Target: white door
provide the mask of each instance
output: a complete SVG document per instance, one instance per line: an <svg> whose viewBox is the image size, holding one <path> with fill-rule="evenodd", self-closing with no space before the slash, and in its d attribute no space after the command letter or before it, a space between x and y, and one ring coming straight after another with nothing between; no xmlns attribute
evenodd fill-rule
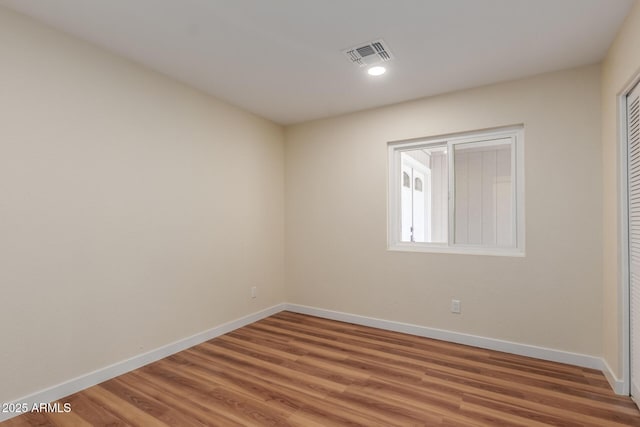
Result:
<svg viewBox="0 0 640 427"><path fill-rule="evenodd" d="M412 242L413 210L413 199L412 168L404 163L402 163L401 194L401 242Z"/></svg>
<svg viewBox="0 0 640 427"><path fill-rule="evenodd" d="M629 256L630 318L630 375L631 395L636 402L640 401L640 98L640 86L637 85L627 97L628 179Z"/></svg>
<svg viewBox="0 0 640 427"><path fill-rule="evenodd" d="M431 242L432 231L431 210L431 202L432 198L431 189L431 176L430 169L423 167L421 164L419 167L412 169L413 199L413 236L415 242Z"/></svg>
<svg viewBox="0 0 640 427"><path fill-rule="evenodd" d="M430 221L431 215L431 182L430 169L424 164L405 153L401 153L401 167L402 171L401 182L401 242L423 242L430 241L431 235Z"/></svg>
<svg viewBox="0 0 640 427"><path fill-rule="evenodd" d="M413 216L413 241L418 242L425 242L425 221L426 217L425 206L425 174L416 169L413 169Z"/></svg>

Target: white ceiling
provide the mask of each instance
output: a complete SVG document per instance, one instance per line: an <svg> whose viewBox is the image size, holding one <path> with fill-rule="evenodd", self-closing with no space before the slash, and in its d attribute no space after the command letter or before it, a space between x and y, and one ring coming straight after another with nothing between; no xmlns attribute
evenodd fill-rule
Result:
<svg viewBox="0 0 640 427"><path fill-rule="evenodd" d="M46 0L0 0L2 4L166 74L261 116L282 124L290 124L442 93L601 61L634 0ZM347 60L340 50L378 38L384 39L395 57L384 77L373 78Z"/></svg>

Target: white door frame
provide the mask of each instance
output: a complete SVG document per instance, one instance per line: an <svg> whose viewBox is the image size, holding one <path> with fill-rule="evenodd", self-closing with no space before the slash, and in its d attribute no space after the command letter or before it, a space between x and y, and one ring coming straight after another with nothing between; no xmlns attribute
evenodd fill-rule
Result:
<svg viewBox="0 0 640 427"><path fill-rule="evenodd" d="M618 132L619 167L618 188L619 208L618 228L620 247L618 262L619 280L619 294L618 301L621 308L620 326L622 339L620 345L620 350L622 358L622 379L613 378L613 385L617 394L630 395L630 292L629 259L628 188L628 145L627 122L627 96L640 81L640 74L636 74L617 96ZM609 372L610 376L615 373Z"/></svg>

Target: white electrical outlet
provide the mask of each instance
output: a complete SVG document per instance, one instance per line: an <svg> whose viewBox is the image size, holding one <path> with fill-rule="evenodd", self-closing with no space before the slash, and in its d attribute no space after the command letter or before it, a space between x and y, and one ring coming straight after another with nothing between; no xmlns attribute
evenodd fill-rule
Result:
<svg viewBox="0 0 640 427"><path fill-rule="evenodd" d="M451 312L453 313L460 314L461 312L461 304L460 300L454 299L452 299L451 302Z"/></svg>
<svg viewBox="0 0 640 427"><path fill-rule="evenodd" d="M257 286L256 288L255 286L251 288L251 298L256 298L257 294Z"/></svg>

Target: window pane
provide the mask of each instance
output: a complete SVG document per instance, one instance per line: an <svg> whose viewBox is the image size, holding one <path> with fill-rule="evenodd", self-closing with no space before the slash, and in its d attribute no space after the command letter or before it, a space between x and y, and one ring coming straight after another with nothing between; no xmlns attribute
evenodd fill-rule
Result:
<svg viewBox="0 0 640 427"><path fill-rule="evenodd" d="M440 145L408 150L401 153L402 186L401 191L401 241L408 242L446 243L448 235L448 178L446 146Z"/></svg>
<svg viewBox="0 0 640 427"><path fill-rule="evenodd" d="M513 247L515 242L513 214L512 149L511 138L473 143L454 144L455 219L454 241L456 244L477 245L492 247Z"/></svg>

